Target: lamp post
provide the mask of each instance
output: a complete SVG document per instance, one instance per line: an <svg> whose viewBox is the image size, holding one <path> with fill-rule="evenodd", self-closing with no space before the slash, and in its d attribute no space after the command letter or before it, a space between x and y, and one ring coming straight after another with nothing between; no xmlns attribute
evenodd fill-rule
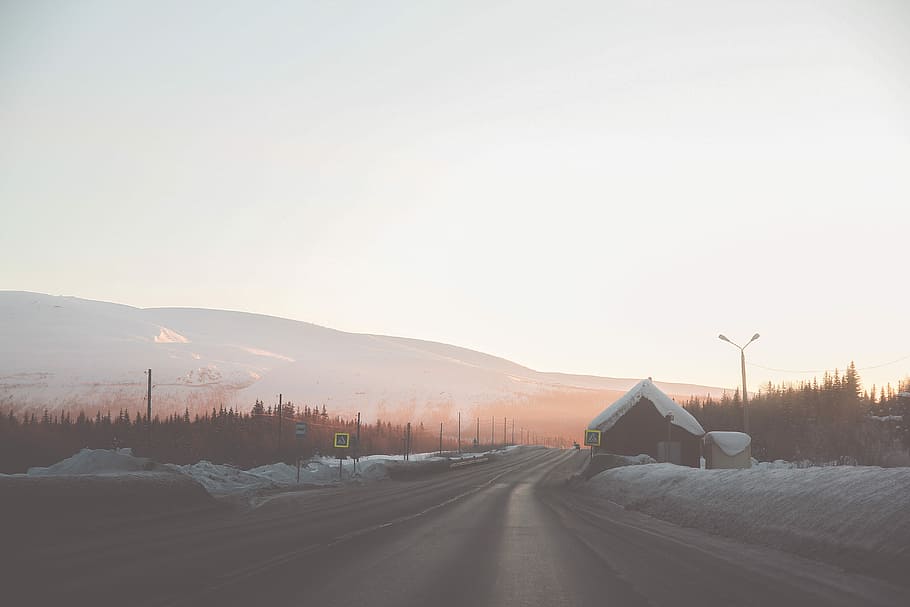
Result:
<svg viewBox="0 0 910 607"><path fill-rule="evenodd" d="M748 413L747 407L748 401L746 382L746 372L744 350L749 345L761 336L756 332L749 341L744 346L740 346L722 334L718 335L718 338L729 343L739 349L741 353L742 393L743 407L743 432L749 434Z"/></svg>
<svg viewBox="0 0 910 607"><path fill-rule="evenodd" d="M144 372L148 376L147 401L146 431L147 447L151 449L151 417L152 397L151 393L152 387L152 370L150 369Z"/></svg>

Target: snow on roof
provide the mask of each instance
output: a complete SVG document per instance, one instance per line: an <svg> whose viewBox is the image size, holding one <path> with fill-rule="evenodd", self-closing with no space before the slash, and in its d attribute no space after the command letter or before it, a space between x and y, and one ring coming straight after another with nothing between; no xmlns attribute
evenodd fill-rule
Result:
<svg viewBox="0 0 910 607"><path fill-rule="evenodd" d="M739 432L723 431L711 431L706 434L704 438L706 443L712 443L716 445L728 456L733 457L743 452L751 443L751 437L747 434Z"/></svg>
<svg viewBox="0 0 910 607"><path fill-rule="evenodd" d="M598 429L604 432L612 428L615 423L643 398L651 402L657 409L661 416L665 417L669 414L673 415L672 424L685 430L691 434L702 437L706 432L693 416L654 385L650 378L641 381L622 397L610 405L593 420L588 427L592 429Z"/></svg>

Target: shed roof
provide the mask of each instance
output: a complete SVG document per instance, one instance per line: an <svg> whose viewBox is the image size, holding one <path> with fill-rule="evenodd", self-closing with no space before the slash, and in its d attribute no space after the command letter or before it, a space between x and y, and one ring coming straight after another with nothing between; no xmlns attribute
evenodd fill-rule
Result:
<svg viewBox="0 0 910 607"><path fill-rule="evenodd" d="M743 452L751 443L751 437L747 434L741 432L723 431L713 431L707 433L704 437L705 443L717 445L727 456L733 457Z"/></svg>
<svg viewBox="0 0 910 607"><path fill-rule="evenodd" d="M662 416L673 415L672 424L683 429L696 436L703 436L705 432L701 425L692 415L654 385L650 378L641 381L622 397L610 405L589 423L589 428L607 431L636 404L643 398L651 402Z"/></svg>

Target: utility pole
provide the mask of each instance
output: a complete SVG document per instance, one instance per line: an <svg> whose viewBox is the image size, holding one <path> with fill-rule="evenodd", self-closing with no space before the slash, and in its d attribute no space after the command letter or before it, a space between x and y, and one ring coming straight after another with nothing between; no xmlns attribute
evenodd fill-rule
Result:
<svg viewBox="0 0 910 607"><path fill-rule="evenodd" d="M356 469L359 457L360 444L361 424L361 412L358 412L357 415L356 438L356 443L354 446L354 471L356 474Z"/></svg>
<svg viewBox="0 0 910 607"><path fill-rule="evenodd" d="M495 416L491 418L491 450L494 448L495 440Z"/></svg>
<svg viewBox="0 0 910 607"><path fill-rule="evenodd" d="M278 413L278 439L277 443L278 447L279 461L281 458L281 432L282 410L282 395L280 392L279 396Z"/></svg>
<svg viewBox="0 0 910 607"><path fill-rule="evenodd" d="M147 417L146 421L147 439L147 446L151 448L151 413L152 399L151 395L152 381L152 370L149 368L147 372L148 376L147 401Z"/></svg>
<svg viewBox="0 0 910 607"><path fill-rule="evenodd" d="M411 422L408 422L406 428L406 437L405 460L409 460L410 451L411 443Z"/></svg>
<svg viewBox="0 0 910 607"><path fill-rule="evenodd" d="M443 449L442 450L443 444L442 446L443 432L443 422L440 422L439 441L439 452L440 456L441 456Z"/></svg>
<svg viewBox="0 0 910 607"><path fill-rule="evenodd" d="M476 420L476 429L475 444L475 448L479 447L480 443L479 442L479 433L480 421L480 417L478 416Z"/></svg>
<svg viewBox="0 0 910 607"><path fill-rule="evenodd" d="M506 443L507 425L507 418L504 417L503 436L503 445L507 444Z"/></svg>
<svg viewBox="0 0 910 607"><path fill-rule="evenodd" d="M461 426L462 422L461 417L461 413L459 410L458 415L458 421L457 444L457 448L459 455L462 451L461 440Z"/></svg>
<svg viewBox="0 0 910 607"><path fill-rule="evenodd" d="M514 429L515 431L515 422L514 417L512 421L511 436L511 444L515 445Z"/></svg>

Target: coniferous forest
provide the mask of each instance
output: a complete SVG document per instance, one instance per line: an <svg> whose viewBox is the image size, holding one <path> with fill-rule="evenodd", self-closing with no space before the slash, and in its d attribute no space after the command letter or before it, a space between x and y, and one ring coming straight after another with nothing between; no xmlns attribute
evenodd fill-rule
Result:
<svg viewBox="0 0 910 607"><path fill-rule="evenodd" d="M825 373L821 379L778 385L767 384L756 394L750 394L747 405L753 457L760 459L867 465L910 465L910 429L904 420L910 421L910 398L900 396L901 392L910 391L910 378L900 382L897 390L890 385L865 389L852 362L845 372ZM684 403L684 407L698 419L706 430L743 430L742 398L738 390L731 396L725 395L721 400L693 398Z"/></svg>
<svg viewBox="0 0 910 607"><path fill-rule="evenodd" d="M248 468L278 461L293 463L298 456L307 457L318 454L337 454L332 445L334 432L357 433L356 421L330 415L325 408L284 404L281 416L258 400L245 412L221 408L190 416L189 410L161 418L153 416L150 425L142 412L126 410L86 413L0 414L0 473L20 473L33 466L48 466L84 448L132 447L134 455L150 457L161 462L184 464L205 460ZM910 398L899 396L910 390L910 379L899 383L897 390L890 385L865 389L852 362L843 374L836 370L812 381L764 387L747 400L753 456L759 459L866 465L910 465L910 413ZM691 398L682 404L708 430L743 430L743 407L739 390L720 399ZM403 453L406 426L378 420L361 424L358 455ZM439 449L439 430L413 424L410 452L430 452ZM457 449L458 441L449 430L442 438L443 450ZM304 421L309 426L305 439L295 439L295 422ZM466 430L461 448L470 448L470 432Z"/></svg>
<svg viewBox="0 0 910 607"><path fill-rule="evenodd" d="M48 413L18 416L11 412L0 416L0 473L21 473L33 466L46 466L60 461L84 448L106 448L131 447L134 455L148 457L160 462L187 464L203 460L232 465L245 469L279 461L294 463L297 457L308 457L319 454L353 456L356 449L335 450L333 446L334 432L357 434L357 421L329 415L325 407L297 407L292 403L283 404L281 414L257 400L247 413L221 407L192 417L188 410L162 418L153 415L150 427L142 412L96 412L94 416ZM361 422L358 455L403 453L406 430L404 425L378 420L372 423ZM439 450L439 434L416 423L411 430L411 453ZM457 439L445 434L441 443L444 450L457 449ZM306 422L308 429L305 438L295 439L296 422Z"/></svg>

